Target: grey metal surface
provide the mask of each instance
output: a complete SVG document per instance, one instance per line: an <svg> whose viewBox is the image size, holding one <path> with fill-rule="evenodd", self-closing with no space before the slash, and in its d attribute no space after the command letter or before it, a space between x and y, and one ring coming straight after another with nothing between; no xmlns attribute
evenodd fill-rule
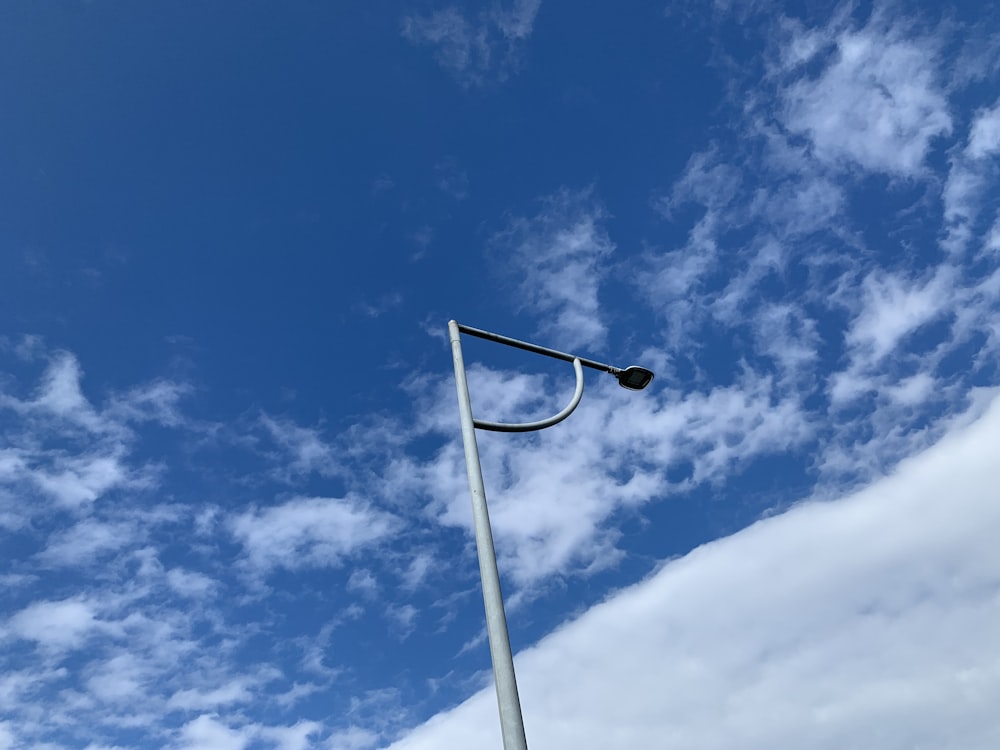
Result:
<svg viewBox="0 0 1000 750"><path fill-rule="evenodd" d="M482 429L503 432L524 432L540 430L554 425L564 420L576 409L582 397L584 388L584 379L580 358L574 358L573 363L576 379L576 385L574 394L570 402L562 411L551 417L533 422L521 423L498 423L479 420L474 420L474 427Z"/></svg>
<svg viewBox="0 0 1000 750"><path fill-rule="evenodd" d="M449 326L468 478L472 503L475 536L483 591L487 628L497 693L504 750L528 750L517 688L513 662L487 505L469 393L461 347L459 325L451 320Z"/></svg>
<svg viewBox="0 0 1000 750"><path fill-rule="evenodd" d="M610 365L545 347L504 336L483 330L460 324L455 321L450 321L449 326L454 323L460 332L484 339L569 362L578 359L583 366L617 375L622 369Z"/></svg>

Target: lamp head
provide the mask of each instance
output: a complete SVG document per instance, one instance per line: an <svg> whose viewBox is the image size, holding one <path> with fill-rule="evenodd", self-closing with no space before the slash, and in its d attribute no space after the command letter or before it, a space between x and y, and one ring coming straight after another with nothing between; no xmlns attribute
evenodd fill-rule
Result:
<svg viewBox="0 0 1000 750"><path fill-rule="evenodd" d="M623 387L632 390L641 390L648 386L654 376L652 371L638 366L631 366L615 374L619 383Z"/></svg>

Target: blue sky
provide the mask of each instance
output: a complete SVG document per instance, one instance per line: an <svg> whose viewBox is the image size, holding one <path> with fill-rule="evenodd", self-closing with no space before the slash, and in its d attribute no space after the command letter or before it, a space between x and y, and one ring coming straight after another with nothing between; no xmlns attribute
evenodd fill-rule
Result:
<svg viewBox="0 0 1000 750"><path fill-rule="evenodd" d="M650 389L633 394L591 371L582 405L567 422L537 435L479 435L529 741L537 747L997 747L1000 488L996 468L1000 438L1000 15L983 4L685 2L625 8L543 0L489 3L122 3L95 1L0 6L0 748L344 749L500 746L446 327L449 318L615 364L641 363L658 373ZM463 343L476 417L529 420L559 410L573 388L570 366L469 338Z"/></svg>

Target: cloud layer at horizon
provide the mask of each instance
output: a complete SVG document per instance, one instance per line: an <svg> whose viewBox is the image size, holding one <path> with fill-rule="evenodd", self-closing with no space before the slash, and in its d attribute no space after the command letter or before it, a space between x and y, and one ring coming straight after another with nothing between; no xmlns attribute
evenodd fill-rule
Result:
<svg viewBox="0 0 1000 750"><path fill-rule="evenodd" d="M1000 441L1000 398L994 394L986 414L925 452L903 462L895 473L848 497L830 502L808 502L669 562L643 582L615 594L520 654L516 662L526 728L533 744L595 748L667 745L691 748L852 747L909 748L925 742L940 747L990 747L1000 739L994 708L1000 698L1000 637L994 625L1000 613L1000 555L994 541L1000 522L1000 488L995 481L996 446ZM390 746L394 750L417 750L469 743L485 746L500 745L495 693L490 685L455 709L441 714Z"/></svg>

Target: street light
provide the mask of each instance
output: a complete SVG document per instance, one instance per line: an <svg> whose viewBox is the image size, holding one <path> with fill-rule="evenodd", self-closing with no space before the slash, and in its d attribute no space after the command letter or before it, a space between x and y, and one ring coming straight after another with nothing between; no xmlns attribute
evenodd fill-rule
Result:
<svg viewBox="0 0 1000 750"><path fill-rule="evenodd" d="M452 320L449 325L465 455L472 504L475 535L485 607L487 629L497 693L504 750L527 750L522 717L487 505L475 429L509 432L525 432L539 430L561 422L573 412L582 398L584 384L582 366L614 374L620 385L631 390L641 390L651 382L654 373L636 365L623 369L460 324ZM512 424L487 422L473 418L460 340L462 333L573 363L576 385L573 397L563 410L549 418L533 422Z"/></svg>

